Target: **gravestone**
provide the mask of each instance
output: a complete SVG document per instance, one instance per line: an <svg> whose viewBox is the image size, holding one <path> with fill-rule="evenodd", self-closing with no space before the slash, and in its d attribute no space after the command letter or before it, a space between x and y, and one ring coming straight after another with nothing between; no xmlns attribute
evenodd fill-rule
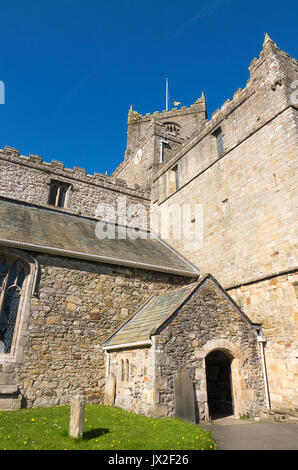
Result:
<svg viewBox="0 0 298 470"><path fill-rule="evenodd" d="M114 375L110 373L106 379L105 389L104 404L109 406L113 406L115 402L116 392L116 379Z"/></svg>
<svg viewBox="0 0 298 470"><path fill-rule="evenodd" d="M175 399L175 403L176 407L175 414L176 417L194 424L196 423L195 403L194 398L194 390L193 383L190 378L187 372L183 372L178 374L176 379L174 383Z"/></svg>
<svg viewBox="0 0 298 470"><path fill-rule="evenodd" d="M85 397L81 396L77 396L72 400L71 407L69 433L70 436L76 439L81 439L83 435L84 420L85 408Z"/></svg>

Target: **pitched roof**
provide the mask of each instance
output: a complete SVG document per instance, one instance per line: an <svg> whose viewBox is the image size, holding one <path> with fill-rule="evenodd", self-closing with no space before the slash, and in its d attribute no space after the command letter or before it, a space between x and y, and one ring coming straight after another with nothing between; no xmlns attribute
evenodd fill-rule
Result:
<svg viewBox="0 0 298 470"><path fill-rule="evenodd" d="M197 277L199 273L198 269L170 247L152 234L144 230L139 231L141 238L132 239L136 233L134 229L94 219L71 214L61 211L53 210L6 198L0 196L0 245L23 248L32 251L36 251L113 264L136 267L136 268L166 272L193 277ZM98 233L103 233L108 226L115 235L114 239L109 238L99 239L96 235L96 228ZM127 234L125 239L119 239L119 232L126 230Z"/></svg>
<svg viewBox="0 0 298 470"><path fill-rule="evenodd" d="M145 341L149 340L151 335L157 331L168 319L171 315L177 311L191 295L196 288L198 284L196 283L172 290L158 295L158 294L149 299L145 305L109 339L104 342L104 347L109 347Z"/></svg>
<svg viewBox="0 0 298 470"><path fill-rule="evenodd" d="M103 349L117 349L128 345L132 347L140 343L145 344L151 344L150 337L159 333L175 316L203 286L208 280L212 282L214 286L227 300L233 308L237 310L239 314L248 325L253 328L259 329L260 326L251 322L241 309L218 282L211 274L206 274L198 282L160 294L155 295L147 301L145 305L135 314L118 330L108 339L103 344Z"/></svg>

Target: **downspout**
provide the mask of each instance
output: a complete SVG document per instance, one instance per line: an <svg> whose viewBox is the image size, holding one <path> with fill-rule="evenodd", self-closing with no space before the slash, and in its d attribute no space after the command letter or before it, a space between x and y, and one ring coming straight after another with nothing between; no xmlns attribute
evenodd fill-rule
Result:
<svg viewBox="0 0 298 470"><path fill-rule="evenodd" d="M110 354L106 351L105 350L106 362L106 377L108 377L110 372Z"/></svg>
<svg viewBox="0 0 298 470"><path fill-rule="evenodd" d="M267 340L265 336L263 336L263 334L261 330L257 334L257 340L260 345L261 353L262 366L264 382L265 391L266 403L266 408L269 409L271 408L270 403L269 391L268 384L268 379L267 374L265 361L264 346L266 344Z"/></svg>

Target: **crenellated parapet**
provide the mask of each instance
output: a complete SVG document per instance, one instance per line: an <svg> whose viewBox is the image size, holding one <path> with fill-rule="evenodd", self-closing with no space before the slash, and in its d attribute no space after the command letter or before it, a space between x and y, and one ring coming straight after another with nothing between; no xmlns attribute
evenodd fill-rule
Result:
<svg viewBox="0 0 298 470"><path fill-rule="evenodd" d="M121 192L137 197L144 198L148 197L147 191L142 190L138 184L128 186L125 180L118 178L113 178L113 179L106 174L95 172L93 175L87 174L86 169L76 166L71 169L64 166L64 163L56 160L49 162L44 161L41 156L34 154L29 154L29 156L21 155L18 149L13 148L9 146L5 146L4 149L0 149L0 159L26 167L33 168L49 175L49 176L69 179L97 186L114 191Z"/></svg>
<svg viewBox="0 0 298 470"><path fill-rule="evenodd" d="M206 117L206 103L204 93L202 93L202 96L195 101L190 107L184 106L179 108L175 107L169 110L157 111L153 112L152 114L148 113L144 115L141 114L137 111L133 110L132 105L130 108L128 114L128 124L131 124L141 122L146 122L154 120L171 120L176 118L180 118L194 113L203 113L205 119Z"/></svg>
<svg viewBox="0 0 298 470"><path fill-rule="evenodd" d="M159 184L162 195L160 200L169 196L169 191L164 190L166 179L171 177L171 169L178 164L179 168L180 186L195 177L196 173L203 172L208 167L232 152L262 129L276 117L291 108L296 108L290 96L293 96L293 85L298 78L298 61L285 52L278 48L275 42L266 34L261 52L258 58L254 58L249 66L250 75L244 88L238 88L230 99L225 100L221 107L215 110L209 120L205 120L189 137L185 139L181 147L161 166L157 167L152 178L153 182L152 193L156 193L156 183L159 179ZM219 156L216 146L216 135L219 130L221 134L223 148ZM195 156L191 161L191 155ZM188 168L192 168L191 173Z"/></svg>
<svg viewBox="0 0 298 470"><path fill-rule="evenodd" d="M254 58L250 64L249 69L250 73L252 74L256 68L260 66L265 59L272 54L277 55L289 61L297 70L298 64L298 60L292 57L286 52L280 49L274 41L270 37L267 32L264 39L263 47L258 57Z"/></svg>

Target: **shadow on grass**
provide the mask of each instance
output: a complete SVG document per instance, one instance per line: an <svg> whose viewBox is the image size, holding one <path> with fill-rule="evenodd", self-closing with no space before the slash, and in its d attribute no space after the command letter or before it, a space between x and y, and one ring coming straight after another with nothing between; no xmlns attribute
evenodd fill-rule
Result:
<svg viewBox="0 0 298 470"><path fill-rule="evenodd" d="M105 434L110 433L110 431L109 429L101 428L96 428L91 430L90 430L83 433L83 435L82 439L85 440L90 440L101 436Z"/></svg>

